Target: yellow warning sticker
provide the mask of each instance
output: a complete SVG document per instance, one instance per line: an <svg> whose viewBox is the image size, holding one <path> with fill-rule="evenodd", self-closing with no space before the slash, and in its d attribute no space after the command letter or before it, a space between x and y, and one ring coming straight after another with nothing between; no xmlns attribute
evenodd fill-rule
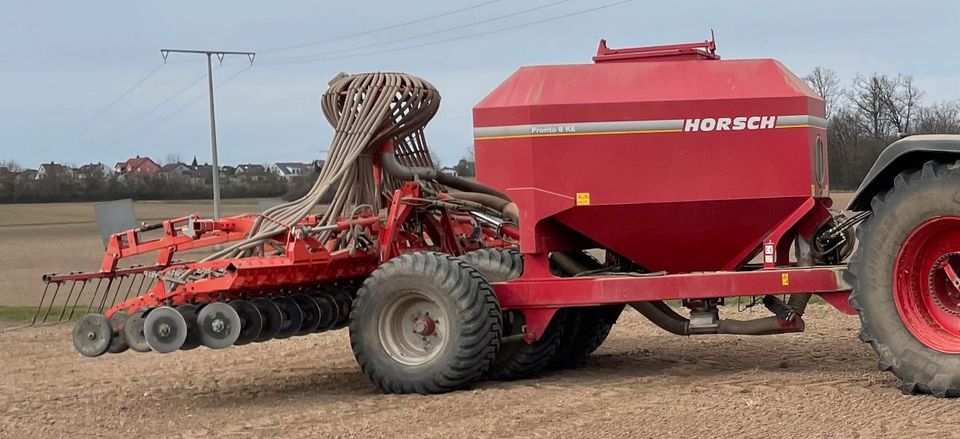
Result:
<svg viewBox="0 0 960 439"><path fill-rule="evenodd" d="M782 286L788 286L790 281L789 280L789 274L787 273L782 273L781 276L781 282Z"/></svg>
<svg viewBox="0 0 960 439"><path fill-rule="evenodd" d="M586 192L577 192L576 195L576 206L587 206L591 204L590 197L590 193Z"/></svg>

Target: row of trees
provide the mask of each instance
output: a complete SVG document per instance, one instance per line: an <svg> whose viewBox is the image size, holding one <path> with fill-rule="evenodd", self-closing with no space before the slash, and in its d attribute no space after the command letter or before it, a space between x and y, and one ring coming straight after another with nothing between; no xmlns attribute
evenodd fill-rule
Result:
<svg viewBox="0 0 960 439"><path fill-rule="evenodd" d="M884 74L858 75L846 86L841 85L837 73L827 68L817 67L804 78L826 101L831 188L843 190L855 189L884 148L903 135L932 133L949 134L960 133L960 101L946 101L924 104L925 93L916 84L912 76L899 74L895 76Z"/></svg>
<svg viewBox="0 0 960 439"><path fill-rule="evenodd" d="M206 182L198 183L195 179L152 177L122 179L114 176L108 176L101 178L86 178L81 180L59 176L49 178L28 180L10 178L0 179L0 203L70 202L83 201L103 201L127 198L145 200L203 199L212 197L212 187ZM225 179L221 182L221 195L225 198L269 198L282 196L289 191L289 182L274 175L268 175L257 181Z"/></svg>

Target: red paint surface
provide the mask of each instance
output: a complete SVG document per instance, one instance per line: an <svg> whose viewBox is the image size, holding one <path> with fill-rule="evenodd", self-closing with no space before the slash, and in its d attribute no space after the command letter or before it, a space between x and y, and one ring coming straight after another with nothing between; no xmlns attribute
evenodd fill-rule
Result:
<svg viewBox="0 0 960 439"><path fill-rule="evenodd" d="M817 136L827 139L825 130L811 127L737 131L685 132L563 136L476 140L477 179L511 195L521 209L521 251L529 254L564 248L572 239L586 237L603 247L613 249L649 270L674 272L731 269L732 257L754 254L763 238L808 198L826 196L827 178L818 184L814 167ZM764 115L824 115L823 102L800 80L775 60L679 60L522 67L474 108L474 127L488 127L533 124L657 120ZM589 191L591 206L576 206L575 195Z"/></svg>

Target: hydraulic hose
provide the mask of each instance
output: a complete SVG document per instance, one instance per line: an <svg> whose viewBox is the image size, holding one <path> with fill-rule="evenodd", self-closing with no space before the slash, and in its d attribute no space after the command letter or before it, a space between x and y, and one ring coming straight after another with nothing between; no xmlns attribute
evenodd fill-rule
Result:
<svg viewBox="0 0 960 439"><path fill-rule="evenodd" d="M474 202L497 211L515 224L519 224L519 210L516 204L506 199L485 193L473 192L462 192L454 191L447 194L456 199L464 200Z"/></svg>
<svg viewBox="0 0 960 439"><path fill-rule="evenodd" d="M689 320L674 311L662 301L652 301L648 302L634 302L629 305L657 326L666 331L677 335L686 336L690 335L689 324Z"/></svg>
<svg viewBox="0 0 960 439"><path fill-rule="evenodd" d="M507 195L480 183L442 172L432 167L412 167L406 166L399 162L394 153L383 153L381 156L381 165L384 171L393 176L403 180L411 180L415 178L434 181L448 187L456 189L461 191L478 193L490 195L504 200L511 201Z"/></svg>
<svg viewBox="0 0 960 439"><path fill-rule="evenodd" d="M273 237L285 233L313 211L328 192L336 188L332 201L319 222L318 228L335 224L338 219L353 212L359 206L368 206L377 212L381 204L381 189L391 190L400 184L395 180L385 179L378 188L373 173L372 153L387 140L394 141L396 154L402 156L402 166L433 168L422 130L439 109L440 95L431 84L415 76L399 73L369 73L354 75L337 75L320 101L324 116L335 129L327 160L312 188L302 198L267 209L254 222L246 238L204 259L209 260L251 256ZM353 230L347 230L337 242L339 248L351 245ZM180 282L184 282L194 273L190 269L179 276ZM320 234L322 240L329 236L329 230Z"/></svg>
<svg viewBox="0 0 960 439"><path fill-rule="evenodd" d="M746 321L729 319L719 319L716 328L710 333L717 334L748 335L766 335L797 332L801 332L805 329L801 319L788 321L782 320L775 316L770 316ZM669 332L677 335L686 336L695 334L691 329L689 320L677 313L662 301L654 301L650 302L634 302L629 304L657 326Z"/></svg>

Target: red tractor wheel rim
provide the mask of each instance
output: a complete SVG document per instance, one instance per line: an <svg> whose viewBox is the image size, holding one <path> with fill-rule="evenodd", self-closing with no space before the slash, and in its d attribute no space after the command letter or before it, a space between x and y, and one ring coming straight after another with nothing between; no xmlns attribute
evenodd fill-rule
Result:
<svg viewBox="0 0 960 439"><path fill-rule="evenodd" d="M894 299L902 321L915 338L930 349L953 354L960 353L960 274L960 216L944 216L930 219L920 225L908 236L898 252L894 268Z"/></svg>

